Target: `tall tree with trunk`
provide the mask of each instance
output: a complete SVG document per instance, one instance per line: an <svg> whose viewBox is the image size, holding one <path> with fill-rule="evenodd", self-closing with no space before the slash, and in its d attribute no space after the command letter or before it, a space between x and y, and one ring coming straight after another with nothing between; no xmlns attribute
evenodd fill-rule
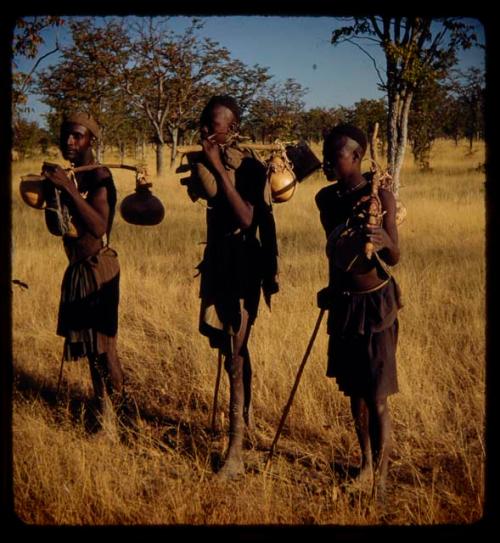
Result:
<svg viewBox="0 0 500 543"><path fill-rule="evenodd" d="M468 138L471 150L474 139L483 138L485 133L485 102L486 94L485 71L473 66L466 71L454 70L447 82L448 93L446 102L440 112L439 119L444 136L453 138L457 145L460 138Z"/></svg>
<svg viewBox="0 0 500 543"><path fill-rule="evenodd" d="M177 34L168 28L168 18L148 18L133 26L133 36L127 60L120 59L113 67L120 75L120 82L127 94L132 105L143 111L155 133L157 175L162 175L164 168L164 148L168 138L172 146L170 166L174 164L179 136L193 121L193 112L199 111L211 92L218 79L221 68L230 58L229 51L211 39L199 37L198 32L202 27L202 23L194 18L183 33Z"/></svg>
<svg viewBox="0 0 500 543"><path fill-rule="evenodd" d="M465 124L465 136L468 140L470 149L472 152L473 141L484 137L485 87L485 75L483 71L475 67L468 69L466 73L460 73L460 77L464 80L462 84L458 86L458 98L462 108Z"/></svg>
<svg viewBox="0 0 500 543"><path fill-rule="evenodd" d="M112 22L104 28L97 26L89 19L69 22L72 35L72 44L61 48L61 58L57 64L44 70L37 76L36 90L42 97L42 101L48 105L56 112L60 122L64 113L77 109L89 112L98 119L101 127L102 137L97 149L98 159L102 158L102 146L107 140L107 132L112 128L116 137L125 119L130 113L130 106L123 90L117 83L116 78L110 76L106 63L116 59L116 54L111 58L108 52L111 45L121 52L122 58L126 58L128 39L120 23Z"/></svg>
<svg viewBox="0 0 500 543"><path fill-rule="evenodd" d="M408 120L412 101L415 91L424 81L443 78L450 67L456 63L456 53L461 49L466 49L477 43L477 38L472 26L455 17L440 18L391 16L355 17L352 24L333 30L331 43L335 45L345 42L355 44L372 60L378 75L380 89L387 91L388 114L387 129L388 154L387 159L389 168L393 178L393 190L397 195L400 185L400 172L403 162L408 135ZM385 77L372 54L368 51L365 43L376 43L382 49L385 59Z"/></svg>

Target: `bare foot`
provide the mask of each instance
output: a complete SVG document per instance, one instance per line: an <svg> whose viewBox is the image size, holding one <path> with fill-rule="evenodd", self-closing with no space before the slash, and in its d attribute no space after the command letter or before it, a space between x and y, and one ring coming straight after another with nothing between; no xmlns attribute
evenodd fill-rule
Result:
<svg viewBox="0 0 500 543"><path fill-rule="evenodd" d="M233 480L241 477L245 474L244 464L241 458L234 458L228 458L221 469L216 473L218 480Z"/></svg>
<svg viewBox="0 0 500 543"><path fill-rule="evenodd" d="M343 486L349 492L362 492L369 495L373 492L373 481L374 473L370 465L368 465L360 469L359 473L355 475L352 479L347 481Z"/></svg>
<svg viewBox="0 0 500 543"><path fill-rule="evenodd" d="M374 475L373 470L371 466L368 465L362 468L361 468L355 479L361 484L372 484Z"/></svg>
<svg viewBox="0 0 500 543"><path fill-rule="evenodd" d="M373 497L376 505L382 509L385 507L386 499L386 477L377 476L375 482L373 489Z"/></svg>

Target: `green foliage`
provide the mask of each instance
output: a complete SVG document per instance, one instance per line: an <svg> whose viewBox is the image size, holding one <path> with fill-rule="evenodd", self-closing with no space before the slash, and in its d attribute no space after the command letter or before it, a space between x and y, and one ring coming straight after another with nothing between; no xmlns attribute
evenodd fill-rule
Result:
<svg viewBox="0 0 500 543"><path fill-rule="evenodd" d="M292 78L288 78L284 83L273 83L264 87L257 97L250 104L248 119L245 125L246 130L250 132L255 139L259 139L264 142L279 139L284 141L296 139L300 124L300 116L304 108L303 98L307 90Z"/></svg>
<svg viewBox="0 0 500 543"><path fill-rule="evenodd" d="M22 160L23 159L36 153L37 151L41 153L46 153L50 142L50 135L47 130L40 128L36 122L31 122L21 118L17 122L16 130L14 131L13 146L19 153Z"/></svg>
<svg viewBox="0 0 500 543"><path fill-rule="evenodd" d="M344 120L343 112L338 109L332 108L328 109L324 108L313 108L300 114L298 126L298 134L301 138L319 143L322 142L324 131L336 125Z"/></svg>
<svg viewBox="0 0 500 543"><path fill-rule="evenodd" d="M465 124L463 134L469 141L472 148L472 140L484 137L485 91L486 93L484 72L472 66L465 74L459 73L463 83L458 85L455 89L457 94L457 101L462 113Z"/></svg>
<svg viewBox="0 0 500 543"><path fill-rule="evenodd" d="M386 135L383 129L387 124L387 107L384 99L374 100L362 99L355 103L346 120L364 130L367 135L371 134L376 123L378 123L381 128L379 131L378 139L384 144L386 140Z"/></svg>
<svg viewBox="0 0 500 543"><path fill-rule="evenodd" d="M430 152L434 141L440 134L442 130L441 120L447 105L448 99L448 89L444 86L436 82L431 80L420 86L414 95L409 123L409 139L412 146L412 151L415 161L423 171L430 169Z"/></svg>

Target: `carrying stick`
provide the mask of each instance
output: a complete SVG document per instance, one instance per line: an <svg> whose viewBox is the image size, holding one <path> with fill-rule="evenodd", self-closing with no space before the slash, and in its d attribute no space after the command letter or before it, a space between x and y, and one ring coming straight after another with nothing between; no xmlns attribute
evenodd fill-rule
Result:
<svg viewBox="0 0 500 543"><path fill-rule="evenodd" d="M277 431L271 446L268 458L266 462L266 468L268 465L273 455L275 447L282 431L285 421L290 409L306 363L311 351L319 329L325 310L324 308L321 308L312 334L301 363L298 370L297 375L288 400L283 412Z"/></svg>
<svg viewBox="0 0 500 543"><path fill-rule="evenodd" d="M215 433L216 427L216 415L217 411L218 395L221 377L222 363L222 351L220 348L218 351L218 364L216 380L214 394L212 410L211 427L212 433Z"/></svg>
<svg viewBox="0 0 500 543"><path fill-rule="evenodd" d="M240 148L257 150L268 151L282 151L285 145L280 143L268 144L246 143L237 143ZM176 150L178 154L185 154L195 152L201 152L203 149L202 145L198 144L194 144L192 145L178 146Z"/></svg>

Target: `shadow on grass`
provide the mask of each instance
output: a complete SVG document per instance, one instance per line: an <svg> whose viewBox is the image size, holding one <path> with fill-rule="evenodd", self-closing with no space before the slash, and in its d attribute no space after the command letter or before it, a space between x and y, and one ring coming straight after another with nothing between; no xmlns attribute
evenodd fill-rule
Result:
<svg viewBox="0 0 500 543"><path fill-rule="evenodd" d="M164 408L151 406L137 399L137 394L132 395L127 392L124 401L118 409L118 417L122 426L130 431L123 441L133 447L134 435L141 434L141 427L147 426L162 448L167 448L195 461L201 455L206 458L213 472L219 471L223 464L223 438L226 432L218 427L214 432L209 424L198 421L183 420L181 413L175 411L171 414L166 414ZM101 428L99 419L97 402L77 388L69 388L63 383L58 393L55 385L28 373L21 369L14 369L14 399L16 394L27 400L35 400L43 403L50 409L55 421L63 423L69 419L75 425L82 425L86 433L94 434ZM302 452L281 446L274 455L285 459L291 465L295 464L306 469L330 472L339 484L354 478L359 472L359 468L337 462L328 464ZM269 451L270 440L251 443L248 447L266 459ZM248 470L256 473L263 471L260 465Z"/></svg>
<svg viewBox="0 0 500 543"><path fill-rule="evenodd" d="M134 434L138 435L146 424L161 445L189 457L195 458L201 453L212 456L211 463L215 470L221 461L217 452L213 452L214 444L220 436L211 432L207 426L200 423L182 419L179 413L169 416L161 409L146 405L126 390L123 400L116 410L121 426L128 431L124 441L132 443ZM13 397L20 396L26 400L40 402L49 408L55 421L63 423L69 419L75 425L82 425L86 433L93 434L101 429L98 402L75 387L67 388L63 379L59 392L54 384L46 381L17 367L14 371L13 388Z"/></svg>
<svg viewBox="0 0 500 543"><path fill-rule="evenodd" d="M14 398L16 393L28 400L36 400L40 401L50 408L56 421L61 422L69 414L72 421L76 424L84 424L85 431L89 433L94 433L99 430L99 425L97 417L97 406L94 399L86 397L81 391L73 390L70 395L68 389L61 389L57 391L56 387L49 383L44 382L23 370L14 369L14 387L13 385Z"/></svg>

